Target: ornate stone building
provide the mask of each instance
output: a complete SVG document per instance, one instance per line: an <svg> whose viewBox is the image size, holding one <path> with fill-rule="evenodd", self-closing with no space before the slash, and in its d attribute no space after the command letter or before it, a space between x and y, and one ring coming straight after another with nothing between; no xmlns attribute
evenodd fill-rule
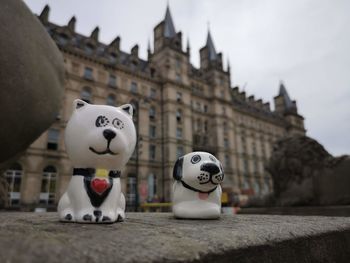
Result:
<svg viewBox="0 0 350 263"><path fill-rule="evenodd" d="M222 54L216 51L210 32L204 47L200 49L200 68L195 68L190 61L190 47L182 48L182 33L176 30L168 7L164 19L154 29L154 50L148 49L148 60L142 60L138 54L139 48L136 44L129 53L120 50L120 37L115 38L109 45L99 42L99 27L94 28L90 36L83 36L75 31L76 18L71 18L67 25L59 26L49 21L49 9L47 5L38 17L61 51L64 58L66 70L65 95L62 101L62 107L56 122L31 145L23 156L6 173L10 184L11 206L20 205L33 207L54 205L65 190L72 173L72 166L66 154L63 138L65 125L71 114L73 99L80 98L94 104L120 105L131 102L136 112L134 120L137 127L138 144L134 154L122 174L122 186L129 206L148 201L169 201L172 181L172 168L177 157L192 151L209 151L220 159L225 171L224 191L251 194L265 194L271 190L271 179L263 167L270 155L273 142L280 137L292 133L305 134L303 117L298 114L296 102L291 100L282 82L279 93L275 98L275 111L270 110L270 105L247 95L237 87L231 87L230 67L223 69Z"/></svg>

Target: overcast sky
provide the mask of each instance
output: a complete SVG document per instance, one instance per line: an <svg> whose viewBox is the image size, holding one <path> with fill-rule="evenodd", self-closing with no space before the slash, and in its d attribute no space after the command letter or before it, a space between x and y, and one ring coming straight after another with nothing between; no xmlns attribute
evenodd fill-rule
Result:
<svg viewBox="0 0 350 263"><path fill-rule="evenodd" d="M291 98L297 100L299 112L304 116L308 136L314 138L324 145L329 152L335 155L350 154L350 1L344 0L189 0L170 0L169 3L176 30L182 31L184 48L188 36L191 48L191 61L195 66L199 66L199 50L205 43L209 23L216 50L223 53L225 66L229 57L231 66L232 86L237 85L244 88L248 95L253 95L271 103L278 91L279 81L283 80ZM34 13L39 14L45 5L49 4L51 8L49 20L60 25L65 25L74 14L77 19L76 31L88 36L96 25L100 27L100 42L110 43L118 34L121 38L121 49L128 52L134 44L139 44L141 57L145 59L148 39L152 39L153 28L164 18L167 0L105 0L101 1L91 0L24 0Z"/></svg>

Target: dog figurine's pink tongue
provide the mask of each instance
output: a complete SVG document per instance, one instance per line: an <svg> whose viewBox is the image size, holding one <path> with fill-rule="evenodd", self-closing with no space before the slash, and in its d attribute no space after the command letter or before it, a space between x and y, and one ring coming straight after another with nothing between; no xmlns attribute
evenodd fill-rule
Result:
<svg viewBox="0 0 350 263"><path fill-rule="evenodd" d="M205 152L193 152L181 157L175 163L173 171L173 176L175 180L173 187L173 213L176 218L203 219L208 219L219 218L221 211L221 194L222 192L220 184L224 178L224 173L221 163L212 154Z"/></svg>
<svg viewBox="0 0 350 263"><path fill-rule="evenodd" d="M202 200L204 200L208 199L209 195L208 193L198 193L198 198Z"/></svg>

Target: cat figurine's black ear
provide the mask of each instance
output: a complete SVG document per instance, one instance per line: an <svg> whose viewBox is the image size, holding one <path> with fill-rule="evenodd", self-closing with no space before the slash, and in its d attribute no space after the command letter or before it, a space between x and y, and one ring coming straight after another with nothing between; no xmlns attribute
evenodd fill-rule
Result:
<svg viewBox="0 0 350 263"><path fill-rule="evenodd" d="M88 103L84 101L79 99L75 99L73 102L73 111L84 107L90 104L88 104Z"/></svg>
<svg viewBox="0 0 350 263"><path fill-rule="evenodd" d="M180 181L182 179L183 161L184 157L179 157L181 158L178 158L174 166L173 171L173 178L176 180Z"/></svg>
<svg viewBox="0 0 350 263"><path fill-rule="evenodd" d="M129 115L131 116L129 117L133 117L134 110L132 105L130 104L127 104L120 106L121 109Z"/></svg>

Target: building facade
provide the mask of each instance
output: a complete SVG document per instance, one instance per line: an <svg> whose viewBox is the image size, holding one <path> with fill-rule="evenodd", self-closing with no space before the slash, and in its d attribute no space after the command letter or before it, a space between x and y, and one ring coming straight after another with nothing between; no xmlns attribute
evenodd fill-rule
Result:
<svg viewBox="0 0 350 263"><path fill-rule="evenodd" d="M272 184L269 174L265 171L264 166L270 155L274 141L283 136L296 133L305 134L303 117L298 114L296 102L291 100L282 82L279 93L274 99L275 111L270 110L270 105L247 95L237 87L231 87L230 66L224 69L222 54L216 51L210 32L204 47L200 49L200 68L195 68L190 61L190 47L182 48L182 33L176 31L168 6L165 17L154 29L154 37L153 50L148 46L148 60L141 59L138 54L139 48L136 44L129 53L120 50L120 37L115 38L109 45L99 42L99 27L94 28L90 36L83 36L75 31L76 18L71 18L67 25L59 26L49 21L49 9L47 5L38 17L61 51L64 59L66 73L64 98L56 122L29 147L26 152L6 173L10 188L11 206L44 207L55 206L66 188L71 176L73 168L66 153L63 139L65 126L72 112L72 103L77 97L94 104L120 105L131 102L135 110L134 120L137 130L138 143L134 153L126 168L122 173L122 190L126 195L127 205L132 207L139 203L165 201L171 200L172 171L176 158L192 151L208 151L221 160L225 173L223 188L226 193L231 192L261 195L270 192Z"/></svg>

